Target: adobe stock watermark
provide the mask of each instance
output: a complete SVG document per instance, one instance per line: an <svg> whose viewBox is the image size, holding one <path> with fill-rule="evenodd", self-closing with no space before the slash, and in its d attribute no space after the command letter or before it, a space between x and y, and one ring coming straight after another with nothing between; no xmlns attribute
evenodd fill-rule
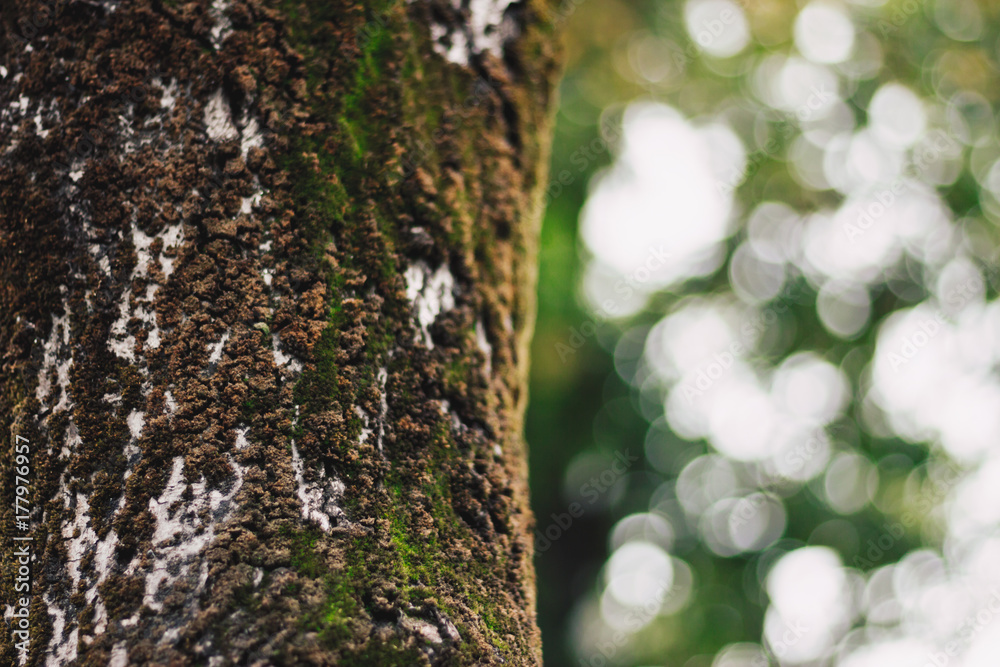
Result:
<svg viewBox="0 0 1000 667"><path fill-rule="evenodd" d="M738 357L745 353L749 349L740 341L733 341L727 350L713 354L712 360L697 371L692 381L685 382L681 387L681 391L689 406L694 404L696 397L700 397L730 370Z"/></svg>
<svg viewBox="0 0 1000 667"><path fill-rule="evenodd" d="M609 122L603 128L597 137L586 143L579 145L570 156L570 163L575 169L562 169L556 174L550 175L549 184L544 193L544 202L546 206L561 195L565 188L573 184L577 179L586 174L593 163L603 157L610 154L611 148L621 137L623 129L621 122Z"/></svg>
<svg viewBox="0 0 1000 667"><path fill-rule="evenodd" d="M727 349L718 352L690 378L682 384L680 389L689 406L693 405L696 398L701 396L708 390L732 368L737 358L748 352L772 325L778 322L780 316L789 310L788 302L793 300L790 294L790 286L786 285L773 304L745 319L740 328L740 339L732 342Z"/></svg>
<svg viewBox="0 0 1000 667"><path fill-rule="evenodd" d="M874 193L874 200L862 207L854 223L846 223L842 229L850 242L855 243L909 191L912 180L918 178L943 155L956 149L961 149L961 145L952 137L941 129L932 132L933 140L924 146L925 150L915 154L907 178L897 178L889 185Z"/></svg>
<svg viewBox="0 0 1000 667"><path fill-rule="evenodd" d="M826 83L823 83L810 85L809 94L800 106L795 108L794 113L796 117L799 121L806 121L813 117L817 112L827 109L829 105L835 98L835 94L826 88Z"/></svg>
<svg viewBox="0 0 1000 667"><path fill-rule="evenodd" d="M748 495L739 497L728 518L729 525L733 529L741 527L753 521L765 506L779 502L782 495L782 487L789 483L802 484L802 480L793 476L819 455L829 450L830 438L825 427L818 427L810 432L805 439L786 449L782 455L783 466L778 474L771 473L766 483L759 485L757 489Z"/></svg>
<svg viewBox="0 0 1000 667"><path fill-rule="evenodd" d="M725 179L717 181L716 186L717 193L723 196L731 194L739 185L755 174L766 161L775 158L783 145L794 133L795 129L787 117L778 123L778 136L781 140L772 136L760 147L749 154L742 169L733 169ZM835 98L835 94L827 88L825 83L811 85L808 95L802 104L795 108L792 113L800 123L809 120L817 113L827 108Z"/></svg>
<svg viewBox="0 0 1000 667"><path fill-rule="evenodd" d="M942 473L933 481L930 489L921 492L911 507L904 511L899 521L883 523L882 530L878 537L869 539L866 544L867 551L854 557L853 564L857 569L869 570L881 562L897 543L901 539L906 535L906 530L917 525L922 517L940 504L948 493L963 477L964 472L947 461L940 469Z"/></svg>
<svg viewBox="0 0 1000 667"><path fill-rule="evenodd" d="M733 10L727 7L721 10L715 18L702 20L699 29L692 34L694 42L689 44L684 50L676 49L673 55L674 64L681 70L700 55L699 48L708 49L720 37L725 33L727 28L737 22L739 15Z"/></svg>
<svg viewBox="0 0 1000 667"><path fill-rule="evenodd" d="M12 560L16 567L14 573L14 598L6 604L10 609L10 615L4 614L12 633L15 648L21 664L27 663L31 639L31 628L29 614L31 599L32 564L33 558L30 519L31 508L30 497L31 464L29 440L20 435L15 436L13 479L14 503L14 521L15 533L12 537Z"/></svg>
<svg viewBox="0 0 1000 667"><path fill-rule="evenodd" d="M15 43L19 43L22 48L30 47L30 41L38 35L39 31L44 29L51 24L56 13L56 0L41 0L33 14L29 16L22 16L15 24L10 36Z"/></svg>
<svg viewBox="0 0 1000 667"><path fill-rule="evenodd" d="M888 360L893 372L898 373L901 367L911 362L950 321L942 310L938 309L930 316L922 319L918 324L919 330L904 336L902 341L897 350L889 353ZM944 301L955 310L959 310L984 289L987 281L978 273L954 287L945 296Z"/></svg>
<svg viewBox="0 0 1000 667"><path fill-rule="evenodd" d="M719 195L728 196L742 183L755 174L764 163L777 155L783 144L779 140L772 136L761 146L747 156L744 166L740 169L733 168L724 179L716 181L716 190ZM786 120L778 124L779 128L778 135L783 139L789 138L794 132L793 126Z"/></svg>
<svg viewBox="0 0 1000 667"><path fill-rule="evenodd" d="M914 16L922 10L923 3L918 0L904 0L904 2L893 5L893 9L890 16L879 20L876 24L877 29L883 38L888 36L896 32Z"/></svg>
<svg viewBox="0 0 1000 667"><path fill-rule="evenodd" d="M892 370L898 373L900 368L914 359L922 348L926 346L942 329L948 323L943 313L939 311L932 316L921 320L919 324L920 330L905 336L897 352L889 352L888 359Z"/></svg>
<svg viewBox="0 0 1000 667"><path fill-rule="evenodd" d="M692 34L693 42L689 43L683 50L676 47L673 48L672 59L677 68L682 70L700 56L699 47L706 50L725 33L727 28L738 22L739 14L729 7L725 7L713 18L702 20L700 24ZM750 6L749 0L734 0L735 4L739 5L745 12Z"/></svg>
<svg viewBox="0 0 1000 667"><path fill-rule="evenodd" d="M603 300L596 317L586 321L578 327L570 327L565 341L560 340L555 343L555 350L561 362L566 363L588 340L597 334L599 324L596 320L613 318L620 309L621 302L629 299L646 284L650 282L656 273L668 265L671 254L662 246L649 246L645 258L638 267L615 282L613 288L615 293L620 295L620 301L610 298Z"/></svg>
<svg viewBox="0 0 1000 667"><path fill-rule="evenodd" d="M779 659L785 656L789 649L796 645L804 636L810 632L810 629L804 625L800 619L789 622L783 618L784 630L779 638L773 641L768 639L767 644L771 653ZM758 655L751 663L752 667L769 667L770 661L766 655Z"/></svg>
<svg viewBox="0 0 1000 667"><path fill-rule="evenodd" d="M390 5L389 7L378 12L372 19L368 21L356 32L355 39L355 43L359 49L364 49L385 30L389 27L392 20L391 12L396 6ZM345 48L349 43L345 41L341 48Z"/></svg>
<svg viewBox="0 0 1000 667"><path fill-rule="evenodd" d="M732 529L742 527L754 519L764 506L776 501L780 498L779 489L788 482L799 482L790 475L801 470L820 453L827 451L830 439L824 428L820 427L810 432L809 437L790 448L783 454L784 473L772 478L757 491L741 498L729 517L729 523Z"/></svg>
<svg viewBox="0 0 1000 667"><path fill-rule="evenodd" d="M642 604L631 608L624 617L624 629L617 630L610 638L596 642L596 651L586 658L582 658L578 661L581 667L606 667L611 664L616 655L629 644L630 637L649 624L660 612L667 603L686 592L684 587L678 585L674 582L667 586L661 583L653 595Z"/></svg>
<svg viewBox="0 0 1000 667"><path fill-rule="evenodd" d="M974 638L993 622L996 617L1000 612L1000 590L994 587L990 589L991 596L986 604L973 615L967 616L959 626L957 630L960 638L946 643L942 651L928 652L927 656L928 660L923 667L946 667L950 664L952 659L957 657L972 643Z"/></svg>
<svg viewBox="0 0 1000 667"><path fill-rule="evenodd" d="M579 493L587 503L572 502L568 507L566 512L551 514L551 523L543 529L535 529L535 553L544 553L571 528L575 520L583 517L588 508L592 506L617 482L623 477L639 458L627 450L615 452L612 463L598 475L593 476L580 486Z"/></svg>

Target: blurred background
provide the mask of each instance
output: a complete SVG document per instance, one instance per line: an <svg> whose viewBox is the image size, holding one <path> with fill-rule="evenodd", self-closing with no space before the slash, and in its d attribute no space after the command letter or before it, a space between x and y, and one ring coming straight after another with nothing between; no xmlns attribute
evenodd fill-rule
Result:
<svg viewBox="0 0 1000 667"><path fill-rule="evenodd" d="M555 18L563 24L568 53L547 195L528 419L541 623L549 667L632 665L692 667L837 666L862 667L996 667L1000 662L1000 268L1000 141L995 110L1000 94L1000 6L986 1L564 0Z"/></svg>

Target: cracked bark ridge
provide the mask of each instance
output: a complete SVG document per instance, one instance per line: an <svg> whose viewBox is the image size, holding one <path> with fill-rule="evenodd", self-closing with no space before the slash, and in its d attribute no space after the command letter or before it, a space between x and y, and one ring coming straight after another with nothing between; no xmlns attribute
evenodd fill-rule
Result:
<svg viewBox="0 0 1000 667"><path fill-rule="evenodd" d="M459 5L437 0L367 4L286 0L25 0L0 6L0 417L3 421L0 474L12 480L14 435L31 440L34 553L30 653L17 653L7 632L0 635L0 663L36 665L459 665L540 663L522 422L525 398L526 342L532 328L535 248L557 58L550 9L535 1L469 0ZM15 563L5 548L0 566L3 613L10 621ZM12 485L0 486L0 529L13 532Z"/></svg>

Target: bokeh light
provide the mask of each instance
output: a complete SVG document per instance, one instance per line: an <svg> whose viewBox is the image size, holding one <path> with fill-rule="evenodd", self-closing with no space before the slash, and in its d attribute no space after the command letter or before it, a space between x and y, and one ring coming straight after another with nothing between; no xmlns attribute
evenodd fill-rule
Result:
<svg viewBox="0 0 1000 667"><path fill-rule="evenodd" d="M708 667L926 667L996 665L1000 655L1000 174L1000 140L995 106L1000 97L1000 6L974 0L660 1L579 4L570 20L569 63L552 169L579 175L580 183L548 200L533 389L542 401L529 411L528 437L553 464L561 495L533 480L539 519L579 501L586 512L578 526L538 560L546 664ZM607 151L578 169L577 149L600 136ZM612 476L614 458L625 451L640 459ZM606 490L586 485L606 475Z"/></svg>

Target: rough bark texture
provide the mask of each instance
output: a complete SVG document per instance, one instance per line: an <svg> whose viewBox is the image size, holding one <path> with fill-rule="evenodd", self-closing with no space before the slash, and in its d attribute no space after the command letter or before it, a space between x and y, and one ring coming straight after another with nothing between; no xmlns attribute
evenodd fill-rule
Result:
<svg viewBox="0 0 1000 667"><path fill-rule="evenodd" d="M551 104L555 41L545 7L533 0L444 0L359 4L338 0L4 0L0 5L0 391L4 616L11 621L15 562L12 557L14 441L19 436L31 442L32 634L27 665L539 664L522 422L527 340L532 324L536 229ZM24 662L6 628L0 641L0 664Z"/></svg>

